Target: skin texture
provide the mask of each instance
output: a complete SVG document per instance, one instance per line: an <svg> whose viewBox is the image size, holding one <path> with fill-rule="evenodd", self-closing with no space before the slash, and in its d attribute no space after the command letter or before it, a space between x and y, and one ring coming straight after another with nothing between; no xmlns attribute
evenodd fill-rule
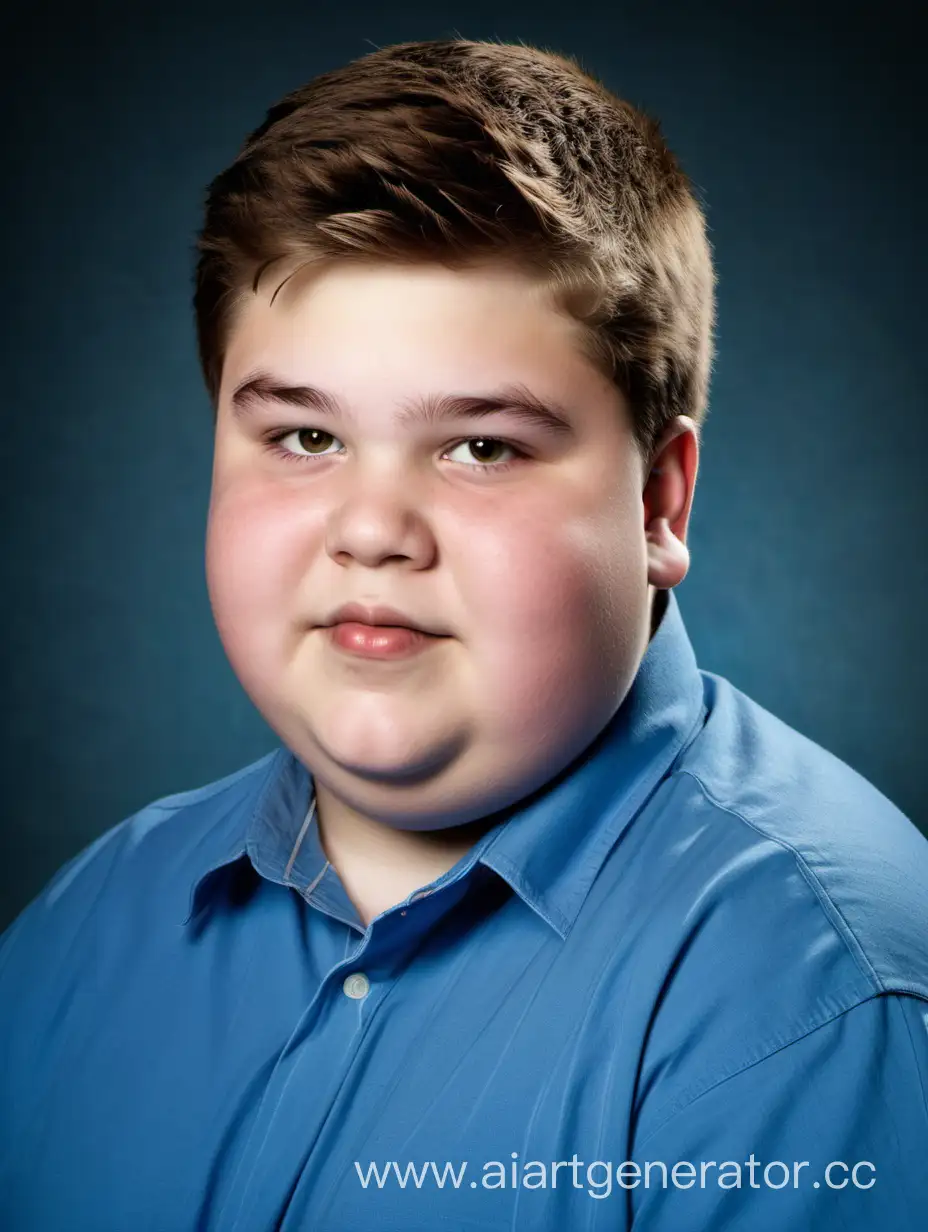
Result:
<svg viewBox="0 0 928 1232"><path fill-rule="evenodd" d="M260 713L314 775L321 841L363 918L369 920L452 866L496 814L544 784L577 757L611 719L628 691L650 638L653 591L678 585L689 567L685 538L697 468L697 431L689 419L674 420L647 466L634 442L628 410L619 391L582 355L576 327L524 273L496 265L469 267L370 265L333 266L297 273L271 301L286 269L242 301L230 336L218 404L206 556L207 582L217 628L232 667ZM346 656L319 627L339 604L351 601L392 606L449 634L412 660L377 662ZM504 413L464 420L401 423L400 408L422 395L485 394L515 382L567 412L572 432L555 436ZM233 414L231 391L261 368L287 384L321 387L345 408L335 414L260 400L245 418ZM290 432L277 445L292 457L274 455L269 435ZM475 464L481 460L501 469L484 473ZM473 448L476 440L508 442Z"/></svg>

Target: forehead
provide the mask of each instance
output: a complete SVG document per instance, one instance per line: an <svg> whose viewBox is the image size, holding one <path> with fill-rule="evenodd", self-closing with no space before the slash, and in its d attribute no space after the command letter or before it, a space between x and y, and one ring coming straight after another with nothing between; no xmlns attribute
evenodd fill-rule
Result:
<svg viewBox="0 0 928 1232"><path fill-rule="evenodd" d="M229 333L224 376L225 386L250 366L294 368L293 376L306 375L306 367L349 368L353 375L375 367L383 379L403 371L455 380L482 368L502 379L519 380L568 368L574 381L588 368L589 379L602 378L583 352L581 326L556 308L547 286L518 270L494 263L453 270L442 265L346 264L266 275L256 294L249 292L237 304Z"/></svg>

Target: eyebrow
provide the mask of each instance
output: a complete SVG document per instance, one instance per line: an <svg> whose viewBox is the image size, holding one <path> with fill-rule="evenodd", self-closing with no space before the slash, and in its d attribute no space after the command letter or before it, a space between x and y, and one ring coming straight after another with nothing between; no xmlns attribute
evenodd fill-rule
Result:
<svg viewBox="0 0 928 1232"><path fill-rule="evenodd" d="M573 436L575 432L570 415L559 403L539 398L521 383L512 383L485 394L450 394L421 396L405 401L398 417L401 426L408 427L418 423L432 424L446 420L477 418L506 413L518 421L558 436ZM315 386L287 384L267 371L258 371L251 374L233 390L230 401L234 417L241 422L262 404L273 403L313 410L354 422L355 416L332 394Z"/></svg>

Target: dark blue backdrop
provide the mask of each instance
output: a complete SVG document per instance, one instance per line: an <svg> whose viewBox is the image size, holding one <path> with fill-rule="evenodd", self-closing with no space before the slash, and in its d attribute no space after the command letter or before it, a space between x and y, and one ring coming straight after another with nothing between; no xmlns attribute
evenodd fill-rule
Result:
<svg viewBox="0 0 928 1232"><path fill-rule="evenodd" d="M677 592L702 666L720 673L863 773L924 828L928 821L921 757L926 670L921 638L926 590L924 542L924 249L915 209L923 204L924 106L915 89L923 68L913 5L882 3L877 10L834 5L635 2L542 9L535 2L485 3L176 3L33 5L0 18L3 122L3 304L4 722L0 928L15 915L64 860L126 815L160 795L201 785L254 759L277 743L230 672L212 622L201 564L211 459L211 416L196 366L190 301L193 242L204 188L272 101L310 76L388 42L453 35L529 42L575 53L617 91L653 113L706 199L719 272L719 349L692 527L693 571Z"/></svg>

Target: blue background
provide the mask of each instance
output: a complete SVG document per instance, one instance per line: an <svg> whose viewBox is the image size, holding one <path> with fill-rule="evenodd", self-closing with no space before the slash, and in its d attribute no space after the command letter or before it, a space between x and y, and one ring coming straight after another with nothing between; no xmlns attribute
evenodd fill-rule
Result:
<svg viewBox="0 0 928 1232"><path fill-rule="evenodd" d="M677 593L699 660L859 770L927 830L928 806L921 760L925 684L924 244L915 206L925 201L923 64L914 3L861 6L613 2L609 7L468 4L171 3L34 5L0 17L0 43L6 51L2 84L3 428L3 813L0 828L0 928L17 913L64 861L111 825L160 795L198 786L254 760L277 743L230 671L213 624L204 581L203 548L211 462L211 413L196 363L191 307L193 247L205 187L277 98L315 74L394 41L457 35L533 43L576 54L612 88L655 116L706 201L719 276L718 352L691 531L692 571Z"/></svg>

